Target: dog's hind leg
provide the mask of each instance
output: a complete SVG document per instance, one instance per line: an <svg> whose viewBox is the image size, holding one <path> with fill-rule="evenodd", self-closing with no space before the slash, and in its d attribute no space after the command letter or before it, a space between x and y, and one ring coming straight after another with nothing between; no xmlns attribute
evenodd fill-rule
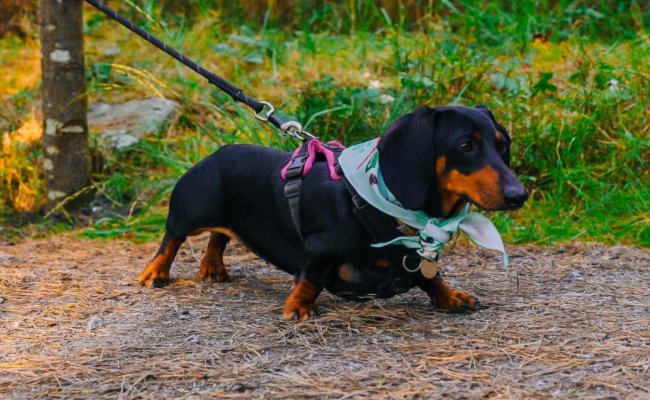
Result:
<svg viewBox="0 0 650 400"><path fill-rule="evenodd" d="M210 237L207 249L205 254L201 261L200 269L198 275L201 280L206 283L225 282L231 281L226 269L223 260L223 254L227 245L230 240L229 236L223 233L214 231L210 233Z"/></svg>
<svg viewBox="0 0 650 400"><path fill-rule="evenodd" d="M139 276L138 281L144 286L161 287L169 282L171 266L181 245L185 241L186 237L177 238L173 238L168 232L163 239L159 250L153 261L149 263Z"/></svg>

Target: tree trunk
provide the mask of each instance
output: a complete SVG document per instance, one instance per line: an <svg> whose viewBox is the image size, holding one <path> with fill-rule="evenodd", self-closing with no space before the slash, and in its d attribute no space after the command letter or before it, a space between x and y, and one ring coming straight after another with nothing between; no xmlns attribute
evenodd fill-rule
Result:
<svg viewBox="0 0 650 400"><path fill-rule="evenodd" d="M84 57L82 0L39 0L42 65L43 116L44 126L43 144L44 154L44 166L47 188L47 208L50 209L66 197L78 191L87 185L89 181L91 162L88 146L87 109L87 101Z"/></svg>

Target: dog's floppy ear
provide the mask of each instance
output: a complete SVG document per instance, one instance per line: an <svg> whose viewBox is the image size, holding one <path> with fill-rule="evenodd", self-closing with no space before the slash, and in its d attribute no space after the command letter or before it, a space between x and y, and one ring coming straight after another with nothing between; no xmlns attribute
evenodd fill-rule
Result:
<svg viewBox="0 0 650 400"><path fill-rule="evenodd" d="M507 140L509 144L511 141L510 137L506 129L501 125L497 122L492 112L484 105L476 105L474 108L479 110L486 114L492 121L494 123L497 130L500 134L501 133ZM510 145L507 149L501 156L501 157L506 166L510 167Z"/></svg>
<svg viewBox="0 0 650 400"><path fill-rule="evenodd" d="M384 180L389 190L404 207L411 210L420 210L424 207L429 187L435 178L434 129L434 120L435 110L427 107L421 107L410 113L402 116L398 119L383 133L378 146L380 169Z"/></svg>

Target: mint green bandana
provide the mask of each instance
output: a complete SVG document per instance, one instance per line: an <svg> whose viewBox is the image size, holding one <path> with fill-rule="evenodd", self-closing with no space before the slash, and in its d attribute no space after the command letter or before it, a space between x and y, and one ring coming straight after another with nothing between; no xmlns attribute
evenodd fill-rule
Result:
<svg viewBox="0 0 650 400"><path fill-rule="evenodd" d="M360 196L372 206L418 230L419 236L404 236L396 238L388 242L373 244L372 247L381 247L394 244L400 244L413 249L417 249L417 253L424 258L431 260L435 260L444 245L459 229L467 233L474 242L485 248L502 252L504 266L507 267L509 260L499 233L490 220L481 214L468 212L469 204L453 218L445 219L430 218L424 212L408 210L402 207L386 186L379 168L379 153L377 149L379 138L350 147L343 151L339 159L339 163L346 177Z"/></svg>

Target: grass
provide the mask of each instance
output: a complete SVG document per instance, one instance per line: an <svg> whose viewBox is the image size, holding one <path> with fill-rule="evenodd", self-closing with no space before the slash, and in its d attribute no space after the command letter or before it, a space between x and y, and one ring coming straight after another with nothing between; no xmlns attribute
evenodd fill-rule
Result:
<svg viewBox="0 0 650 400"><path fill-rule="evenodd" d="M649 7L641 2L552 1L490 2L456 1L416 1L393 6L394 2L362 0L322 2L320 6L301 1L299 7L288 7L285 3L246 1L233 8L218 0L197 0L188 4L185 15L164 12L168 3L143 0L119 4L119 9L214 72L224 76L258 99L268 100L288 116L308 124L309 130L324 139L337 139L348 145L377 136L393 119L419 105L486 104L511 133L514 140L513 166L533 196L524 209L516 213L495 213L490 216L510 243L550 243L577 240L650 246L649 131L650 66ZM296 143L259 124L250 114L163 53L156 51L125 29L87 9L86 18L86 50L90 102L107 101L117 102L163 94L182 103L183 113L173 127L126 150L103 155L98 145L93 150L103 161L92 178L97 193L86 218L62 219L35 230L40 234L62 227L85 225L82 236L101 238L127 237L138 241L158 238L164 225L165 205L174 182L189 167L225 143L253 143L290 150ZM33 162L41 156L37 145L21 144L17 152L23 157L3 158L34 192L32 212L38 212L43 187ZM33 84L7 96L2 108L12 110L7 120L0 119L0 131L13 131L29 118L32 107L38 106L38 87ZM23 224L35 220L29 213L16 211L16 178L0 190L0 214L20 228L6 228L4 234L23 235L35 232ZM3 39L0 65L19 80L20 76L9 54L36 48L37 43ZM118 55L104 55L105 48L120 48ZM0 175L7 183L8 167Z"/></svg>

